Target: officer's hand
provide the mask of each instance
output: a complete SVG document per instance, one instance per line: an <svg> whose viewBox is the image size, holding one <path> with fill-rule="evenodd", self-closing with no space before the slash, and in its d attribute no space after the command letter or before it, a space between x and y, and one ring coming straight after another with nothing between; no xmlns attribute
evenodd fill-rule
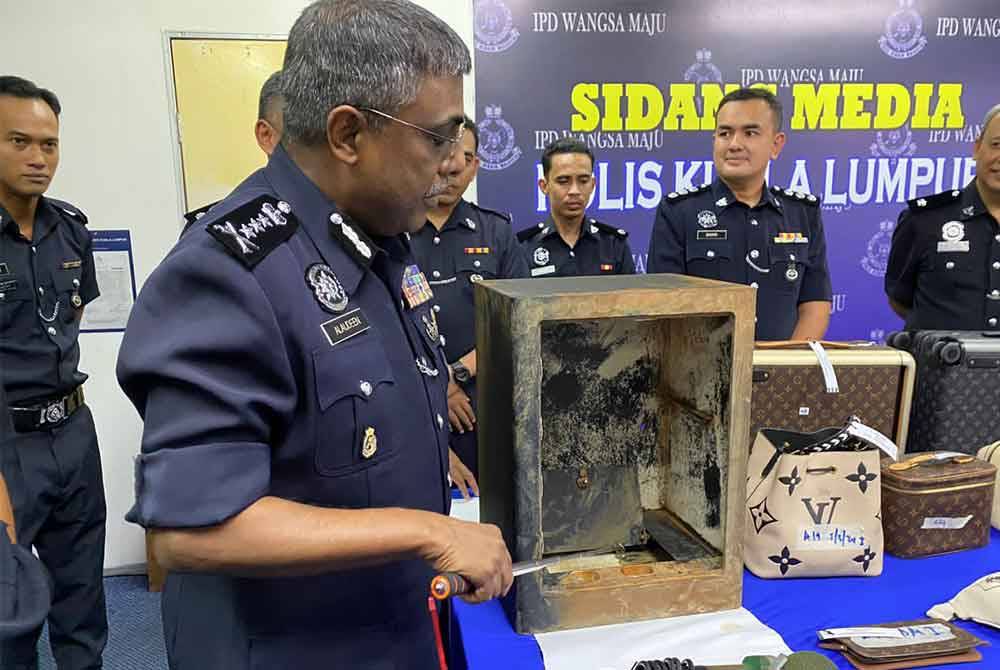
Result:
<svg viewBox="0 0 1000 670"><path fill-rule="evenodd" d="M471 405L471 401L468 396L459 386L452 381L449 381L448 394L449 421L454 431L460 433L474 430L474 426L476 419Z"/></svg>
<svg viewBox="0 0 1000 670"><path fill-rule="evenodd" d="M479 491L477 482L472 472L465 465L454 451L449 448L449 474L453 483L457 486L464 499L468 500L470 489L475 496L479 496Z"/></svg>
<svg viewBox="0 0 1000 670"><path fill-rule="evenodd" d="M436 545L425 558L437 572L456 572L470 582L474 591L461 597L467 602L474 603L483 602L506 594L510 588L513 580L511 559L498 528L494 525L469 522L438 515L437 520L442 526L435 529Z"/></svg>

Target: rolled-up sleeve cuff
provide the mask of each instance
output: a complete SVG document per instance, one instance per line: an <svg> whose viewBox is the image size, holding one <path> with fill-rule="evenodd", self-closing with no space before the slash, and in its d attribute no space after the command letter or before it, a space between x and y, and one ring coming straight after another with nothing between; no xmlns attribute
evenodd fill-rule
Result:
<svg viewBox="0 0 1000 670"><path fill-rule="evenodd" d="M149 528L195 527L216 525L234 516L266 494L270 479L270 447L260 443L220 443L173 449L164 449L138 456L135 463L135 504L125 517L127 521Z"/></svg>

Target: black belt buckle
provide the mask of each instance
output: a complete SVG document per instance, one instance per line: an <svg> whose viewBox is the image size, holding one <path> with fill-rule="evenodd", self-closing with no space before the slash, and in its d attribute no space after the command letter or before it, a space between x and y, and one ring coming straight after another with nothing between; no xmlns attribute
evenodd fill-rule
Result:
<svg viewBox="0 0 1000 670"><path fill-rule="evenodd" d="M50 403L39 410L38 422L39 426L52 425L58 424L65 420L68 416L67 407L67 399L69 395Z"/></svg>
<svg viewBox="0 0 1000 670"><path fill-rule="evenodd" d="M70 393L63 397L38 406L28 407L18 407L14 406L10 408L15 429L20 432L46 429L55 427L66 421L83 403L82 387L78 387Z"/></svg>

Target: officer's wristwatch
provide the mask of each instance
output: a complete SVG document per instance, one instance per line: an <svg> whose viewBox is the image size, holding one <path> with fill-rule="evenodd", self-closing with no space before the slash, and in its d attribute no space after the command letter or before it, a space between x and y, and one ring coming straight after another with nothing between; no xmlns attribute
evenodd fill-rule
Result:
<svg viewBox="0 0 1000 670"><path fill-rule="evenodd" d="M460 361L456 361L450 365L453 375L454 380L459 383L467 383L471 378L471 374L468 368Z"/></svg>

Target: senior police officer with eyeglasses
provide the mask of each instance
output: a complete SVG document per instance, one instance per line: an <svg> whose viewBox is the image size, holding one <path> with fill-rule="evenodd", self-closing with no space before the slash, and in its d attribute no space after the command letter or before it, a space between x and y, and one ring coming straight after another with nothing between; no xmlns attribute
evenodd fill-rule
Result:
<svg viewBox="0 0 1000 670"><path fill-rule="evenodd" d="M439 663L427 594L434 571L457 571L475 585L474 602L505 594L512 581L510 557L497 527L449 519L447 368L427 280L411 256L404 233L418 230L441 189L463 132L462 77L472 67L468 49L446 23L407 0L320 0L306 8L289 33L282 77L285 134L267 164L193 225L148 280L133 310L119 357L119 381L146 421L136 470L137 498L128 518L151 530L153 550L169 572L162 599L171 668L436 668Z"/></svg>

